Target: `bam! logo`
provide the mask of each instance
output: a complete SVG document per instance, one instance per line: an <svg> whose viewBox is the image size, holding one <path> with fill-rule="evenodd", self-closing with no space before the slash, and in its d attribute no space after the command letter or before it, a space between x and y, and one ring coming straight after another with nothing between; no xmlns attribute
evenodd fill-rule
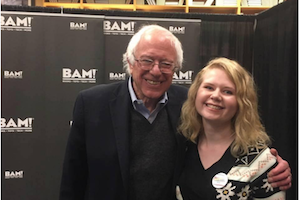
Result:
<svg viewBox="0 0 300 200"><path fill-rule="evenodd" d="M113 22L105 20L104 23L104 34L108 35L112 34L113 35L133 35L134 33L135 23L137 22L130 22L126 23L122 21L119 22L115 21Z"/></svg>
<svg viewBox="0 0 300 200"><path fill-rule="evenodd" d="M126 80L126 73L115 73L111 72L110 74L109 72L109 80Z"/></svg>
<svg viewBox="0 0 300 200"><path fill-rule="evenodd" d="M31 31L31 28L33 17L23 17L23 18L15 16L11 16L5 17L6 16L1 16L1 30L14 31Z"/></svg>
<svg viewBox="0 0 300 200"><path fill-rule="evenodd" d="M67 83L72 83L70 82L77 83L96 83L96 75L97 69L91 69L87 71L83 70L85 69L79 70L76 69L74 70L67 68L63 68L62 71L62 82Z"/></svg>
<svg viewBox="0 0 300 200"><path fill-rule="evenodd" d="M23 71L4 71L4 78L11 78L18 79L22 79Z"/></svg>
<svg viewBox="0 0 300 200"><path fill-rule="evenodd" d="M34 118L28 117L30 118L26 118L23 120L19 118L16 119L18 120L15 120L11 118L8 120L4 119L6 118L1 118L1 132L32 132L32 126Z"/></svg>
<svg viewBox="0 0 300 200"><path fill-rule="evenodd" d="M171 82L178 84L190 84L192 83L192 79L193 71L186 71L184 74L182 71L178 71L180 72L174 73L173 77L173 81Z"/></svg>
<svg viewBox="0 0 300 200"><path fill-rule="evenodd" d="M88 28L88 24L86 23L80 23L74 22L70 22L70 30L87 30Z"/></svg>
<svg viewBox="0 0 300 200"><path fill-rule="evenodd" d="M5 171L5 179L10 179L19 178L23 178L24 174L24 172L22 171Z"/></svg>
<svg viewBox="0 0 300 200"><path fill-rule="evenodd" d="M185 34L185 27L177 27L169 26L169 31L173 33L174 34Z"/></svg>

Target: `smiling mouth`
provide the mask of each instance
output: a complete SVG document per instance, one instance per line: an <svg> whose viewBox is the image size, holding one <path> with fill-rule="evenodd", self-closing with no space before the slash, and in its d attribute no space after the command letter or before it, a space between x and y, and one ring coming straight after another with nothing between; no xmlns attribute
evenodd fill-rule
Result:
<svg viewBox="0 0 300 200"><path fill-rule="evenodd" d="M154 81L148 80L146 79L147 82L152 85L157 85L161 83L161 82Z"/></svg>
<svg viewBox="0 0 300 200"><path fill-rule="evenodd" d="M216 110L220 110L224 108L222 107L209 104L204 104L208 107Z"/></svg>

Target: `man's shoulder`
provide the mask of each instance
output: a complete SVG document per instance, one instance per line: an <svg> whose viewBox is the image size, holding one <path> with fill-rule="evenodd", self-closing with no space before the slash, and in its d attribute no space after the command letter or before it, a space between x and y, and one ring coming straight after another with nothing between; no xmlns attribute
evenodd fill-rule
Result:
<svg viewBox="0 0 300 200"><path fill-rule="evenodd" d="M111 95L115 93L118 93L118 91L123 90L125 87L126 89L126 82L124 81L119 82L111 83L107 84L103 84L97 85L87 89L80 91L80 95L82 95L88 97L95 97L99 96L106 97Z"/></svg>
<svg viewBox="0 0 300 200"><path fill-rule="evenodd" d="M111 91L111 90L119 87L125 83L125 81L121 81L119 82L104 84L100 84L86 89L80 92L86 93L90 93L102 91L104 92L107 91Z"/></svg>
<svg viewBox="0 0 300 200"><path fill-rule="evenodd" d="M175 96L182 96L182 94L185 99L188 92L188 88L183 86L179 85L172 84L169 89L168 92L169 93Z"/></svg>
<svg viewBox="0 0 300 200"><path fill-rule="evenodd" d="M168 94L169 102L170 106L172 103L172 105L176 104L181 106L183 103L187 98L188 88L183 86L177 85L172 84L169 89L167 93Z"/></svg>

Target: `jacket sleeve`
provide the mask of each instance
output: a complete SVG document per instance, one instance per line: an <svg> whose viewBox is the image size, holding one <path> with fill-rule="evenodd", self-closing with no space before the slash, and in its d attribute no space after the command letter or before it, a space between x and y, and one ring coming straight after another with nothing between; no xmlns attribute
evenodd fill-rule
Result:
<svg viewBox="0 0 300 200"><path fill-rule="evenodd" d="M263 152L258 158L259 162L258 163L258 176L251 184L251 188L253 188L253 200L272 200L276 199L281 200L285 200L285 191L280 191L279 188L273 188L270 183L268 183L267 179L268 179L267 175L272 169L276 167L278 163L277 162L275 157L270 153L270 149L268 148L263 151ZM268 164L270 160L274 160L276 162L272 165L268 165ZM262 169L266 167L266 171Z"/></svg>
<svg viewBox="0 0 300 200"><path fill-rule="evenodd" d="M60 191L59 198L61 200L82 200L84 199L87 182L88 171L87 166L86 146L84 120L84 103L82 93L80 93L77 98L75 104L73 111L73 120L67 144L64 161L62 175Z"/></svg>

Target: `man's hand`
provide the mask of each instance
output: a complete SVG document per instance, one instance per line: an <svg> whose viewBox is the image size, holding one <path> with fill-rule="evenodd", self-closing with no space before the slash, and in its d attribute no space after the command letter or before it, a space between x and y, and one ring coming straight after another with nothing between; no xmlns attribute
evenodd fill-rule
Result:
<svg viewBox="0 0 300 200"><path fill-rule="evenodd" d="M280 190L286 190L290 188L291 186L292 175L291 174L291 170L287 161L283 160L278 154L277 150L273 148L271 150L272 156L273 154L276 158L278 163L278 165L268 173L268 181L271 185L273 188L278 187L279 187Z"/></svg>

